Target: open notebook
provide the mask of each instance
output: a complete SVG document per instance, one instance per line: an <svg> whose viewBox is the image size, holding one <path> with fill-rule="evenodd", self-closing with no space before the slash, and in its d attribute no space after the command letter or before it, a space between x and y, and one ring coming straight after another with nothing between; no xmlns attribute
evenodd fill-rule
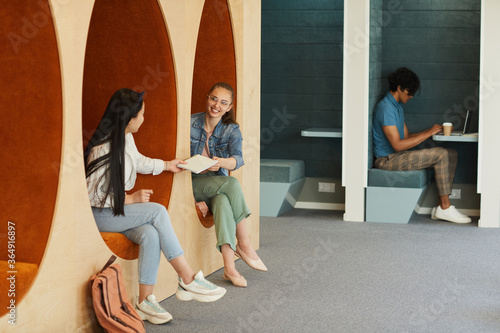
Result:
<svg viewBox="0 0 500 333"><path fill-rule="evenodd" d="M197 174L209 168L217 163L217 161L204 156L197 154L199 155L195 155L190 158L186 159L187 164L178 164L177 167L185 169Z"/></svg>

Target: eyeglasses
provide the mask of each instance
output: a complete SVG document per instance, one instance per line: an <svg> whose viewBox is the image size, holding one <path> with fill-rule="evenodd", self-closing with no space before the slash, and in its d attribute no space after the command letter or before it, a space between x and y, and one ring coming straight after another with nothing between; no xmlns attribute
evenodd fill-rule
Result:
<svg viewBox="0 0 500 333"><path fill-rule="evenodd" d="M208 95L210 96L207 96L209 100L210 104L215 105L216 105L219 100L216 96L212 95ZM230 105L231 103L226 100L220 100L220 104L224 106L225 107Z"/></svg>

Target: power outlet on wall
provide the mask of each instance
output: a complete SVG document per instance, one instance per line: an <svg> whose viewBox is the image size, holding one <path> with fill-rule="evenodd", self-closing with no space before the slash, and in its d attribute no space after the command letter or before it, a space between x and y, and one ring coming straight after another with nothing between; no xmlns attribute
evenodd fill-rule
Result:
<svg viewBox="0 0 500 333"><path fill-rule="evenodd" d="M335 192L335 183L329 183L319 182L318 185L318 192L331 192L331 193Z"/></svg>
<svg viewBox="0 0 500 333"><path fill-rule="evenodd" d="M461 189L452 189L452 191L449 197L451 199L461 199Z"/></svg>

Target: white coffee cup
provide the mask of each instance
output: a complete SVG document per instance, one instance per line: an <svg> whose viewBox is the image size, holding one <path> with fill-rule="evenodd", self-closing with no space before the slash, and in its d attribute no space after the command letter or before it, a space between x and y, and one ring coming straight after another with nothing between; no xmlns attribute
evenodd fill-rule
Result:
<svg viewBox="0 0 500 333"><path fill-rule="evenodd" d="M443 123L443 131L445 136L450 136L452 131L453 125L451 122L447 122Z"/></svg>

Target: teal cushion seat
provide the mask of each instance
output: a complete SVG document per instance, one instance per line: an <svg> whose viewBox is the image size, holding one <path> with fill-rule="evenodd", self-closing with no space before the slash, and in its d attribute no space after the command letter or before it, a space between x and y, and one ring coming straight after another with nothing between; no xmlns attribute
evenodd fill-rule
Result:
<svg viewBox="0 0 500 333"><path fill-rule="evenodd" d="M287 183L292 183L298 180L303 178L305 175L305 165L304 161L300 160L272 159L261 159L260 166L260 182Z"/></svg>
<svg viewBox="0 0 500 333"><path fill-rule="evenodd" d="M305 181L305 162L301 160L269 159L261 159L260 170L260 216L271 216L276 217L293 208L299 196Z"/></svg>
<svg viewBox="0 0 500 333"><path fill-rule="evenodd" d="M410 171L393 171L371 168L368 172L368 186L386 187L409 188L424 188L429 182L432 176L433 170L431 169L426 169Z"/></svg>

